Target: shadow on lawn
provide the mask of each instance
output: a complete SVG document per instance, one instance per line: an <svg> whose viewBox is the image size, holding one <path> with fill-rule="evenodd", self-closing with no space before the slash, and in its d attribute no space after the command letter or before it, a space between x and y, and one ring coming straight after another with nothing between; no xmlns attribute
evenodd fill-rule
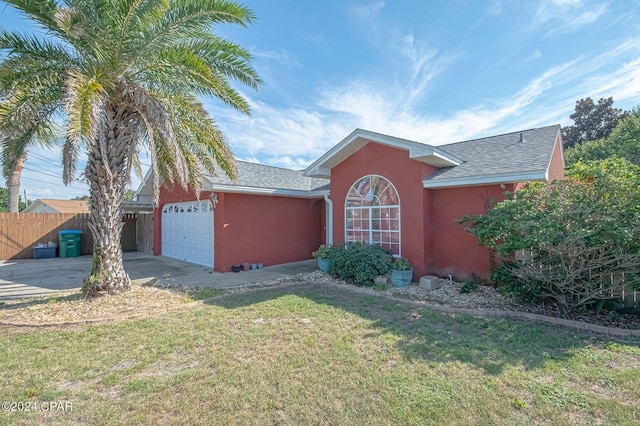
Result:
<svg viewBox="0 0 640 426"><path fill-rule="evenodd" d="M574 349L595 343L598 337L573 330L517 320L497 318L478 318L466 315L449 315L436 312L407 303L390 300L380 296L360 293L347 288L339 288L316 283L257 290L215 298L207 302L229 309L233 309L273 300L286 295L293 295L338 308L371 321L369 336L373 338L385 333L391 333L400 337L397 345L406 360L419 359L435 363L463 362L473 364L490 374L500 374L506 365L521 366L527 369L534 369L549 361L570 358Z"/></svg>

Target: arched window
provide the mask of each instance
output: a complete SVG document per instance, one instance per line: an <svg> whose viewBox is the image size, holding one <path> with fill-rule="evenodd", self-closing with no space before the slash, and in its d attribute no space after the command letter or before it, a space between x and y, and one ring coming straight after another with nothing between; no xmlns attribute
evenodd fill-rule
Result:
<svg viewBox="0 0 640 426"><path fill-rule="evenodd" d="M400 203L398 194L394 186L386 178L376 175L369 175L360 179L352 186L347 195L345 205L345 239L346 243L359 241L378 245L396 255L400 255Z"/></svg>

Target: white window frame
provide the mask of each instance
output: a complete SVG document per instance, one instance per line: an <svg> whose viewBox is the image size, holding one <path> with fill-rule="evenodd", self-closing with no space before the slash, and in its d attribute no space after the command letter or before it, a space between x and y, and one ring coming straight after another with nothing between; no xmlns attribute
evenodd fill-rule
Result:
<svg viewBox="0 0 640 426"><path fill-rule="evenodd" d="M398 238L398 253L393 253L394 257L400 257L402 252L401 229L401 204L399 192L390 180L381 175L372 174L363 176L358 179L350 186L345 198L344 209L344 238L345 243L360 241L373 245L383 245L374 242L374 232L385 232L396 233ZM356 189L362 180L367 179L376 178L384 179L395 192L399 204L389 205L376 205L366 206L348 207L349 197L353 189ZM349 240L348 235L349 231L357 231L352 228L347 228L349 211L363 211L367 210L368 220L368 229L362 229L356 230L365 233L368 232L368 240ZM397 208L398 214L398 230L389 230L373 229L373 210L380 210L388 208L394 209Z"/></svg>

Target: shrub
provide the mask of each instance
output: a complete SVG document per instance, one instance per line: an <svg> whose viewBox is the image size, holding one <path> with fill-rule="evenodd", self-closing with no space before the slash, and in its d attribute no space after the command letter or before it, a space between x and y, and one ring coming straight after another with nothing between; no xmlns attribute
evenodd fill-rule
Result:
<svg viewBox="0 0 640 426"><path fill-rule="evenodd" d="M389 272L391 265L391 255L380 247L375 245L368 245L358 242L349 244L347 247L335 247L332 254L332 267L331 271L333 275L343 280L357 285L372 286L374 282L374 278L380 275L384 275Z"/></svg>
<svg viewBox="0 0 640 426"><path fill-rule="evenodd" d="M312 257L316 259L326 259L331 258L332 250L333 252L333 247L330 245L321 244L318 249L312 253Z"/></svg>
<svg viewBox="0 0 640 426"><path fill-rule="evenodd" d="M459 293L466 294L470 293L477 290L479 288L484 284L483 280L477 275L476 274L472 274L472 278L471 280L464 283L462 285L459 290Z"/></svg>
<svg viewBox="0 0 640 426"><path fill-rule="evenodd" d="M610 159L600 162L578 163L566 170L566 179L548 184L540 182L529 183L483 215L463 218L462 222L472 223L469 231L479 239L480 243L495 251L504 261L493 274L493 279L508 284L507 291L532 301L551 299L563 310L585 306L595 306L602 301L619 299L623 292L640 288L640 168L622 159Z"/></svg>
<svg viewBox="0 0 640 426"><path fill-rule="evenodd" d="M408 271L412 269L412 265L411 264L406 258L401 257L396 259L395 260L392 265L392 269L400 271Z"/></svg>

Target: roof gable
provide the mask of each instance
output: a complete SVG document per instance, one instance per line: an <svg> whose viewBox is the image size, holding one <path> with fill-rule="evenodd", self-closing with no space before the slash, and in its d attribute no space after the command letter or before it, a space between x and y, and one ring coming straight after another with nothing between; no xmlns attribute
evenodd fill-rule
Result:
<svg viewBox="0 0 640 426"><path fill-rule="evenodd" d="M82 200L69 200L47 199L39 199L24 209L23 212L32 212L40 205L48 206L50 208L60 213L89 213L88 201Z"/></svg>
<svg viewBox="0 0 640 426"><path fill-rule="evenodd" d="M408 151L409 158L429 164L439 168L446 167L456 166L462 163L461 159L437 147L417 142L381 134L361 129L357 129L332 148L317 160L305 169L304 176L329 178L331 173L331 169L340 163L367 144L371 142L380 144Z"/></svg>

